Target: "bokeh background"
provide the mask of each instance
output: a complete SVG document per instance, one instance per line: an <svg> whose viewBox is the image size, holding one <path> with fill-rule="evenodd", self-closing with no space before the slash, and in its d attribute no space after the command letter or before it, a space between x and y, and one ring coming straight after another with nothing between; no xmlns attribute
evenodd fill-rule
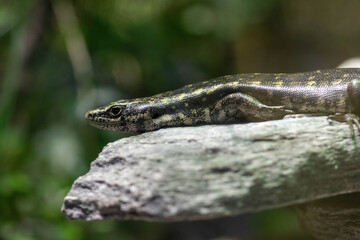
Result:
<svg viewBox="0 0 360 240"><path fill-rule="evenodd" d="M236 236L242 239L311 239L304 236L292 209L283 209L218 220L181 223L153 223L137 221L117 221L93 222L69 221L60 212L62 201L75 179L87 172L90 163L107 143L130 135L99 130L87 125L84 119L85 111L118 99L146 96L223 75L250 72L293 72L335 67L344 60L360 54L360 0L316 0L153 0L0 0L0 219L0 239L22 240L49 239L209 239L221 236Z"/></svg>

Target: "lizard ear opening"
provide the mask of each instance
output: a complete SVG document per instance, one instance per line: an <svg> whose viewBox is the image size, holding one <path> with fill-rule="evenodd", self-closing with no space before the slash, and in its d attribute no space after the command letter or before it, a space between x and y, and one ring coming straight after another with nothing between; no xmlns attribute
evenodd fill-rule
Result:
<svg viewBox="0 0 360 240"><path fill-rule="evenodd" d="M157 112L153 112L151 115L152 120L153 119L156 119L160 117L161 114Z"/></svg>

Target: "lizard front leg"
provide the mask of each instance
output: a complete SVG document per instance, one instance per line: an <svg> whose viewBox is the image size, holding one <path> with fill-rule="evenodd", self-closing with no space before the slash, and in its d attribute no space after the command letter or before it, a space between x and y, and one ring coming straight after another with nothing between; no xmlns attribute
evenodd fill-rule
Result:
<svg viewBox="0 0 360 240"><path fill-rule="evenodd" d="M359 133L360 133L360 125L359 123L360 119L359 115L360 111L360 80L358 79L353 79L347 86L346 92L346 96L347 100L348 110L351 113L337 113L333 115L328 116L328 119L340 122L347 122L349 126L350 130L350 133L353 140L356 141L354 126L355 125Z"/></svg>
<svg viewBox="0 0 360 240"><path fill-rule="evenodd" d="M212 110L210 115L213 122L218 123L227 123L243 121L264 121L269 120L282 119L286 115L294 113L292 110L288 110L281 106L271 106L265 105L260 102L256 99L246 94L240 93L234 93L226 96L216 102Z"/></svg>
<svg viewBox="0 0 360 240"><path fill-rule="evenodd" d="M339 113L331 115L328 116L328 120L332 121L343 122L347 122L349 126L350 130L351 139L356 140L356 138L354 126L355 125L359 133L360 133L360 122L359 124L360 119L357 115L349 113L347 114L342 113Z"/></svg>

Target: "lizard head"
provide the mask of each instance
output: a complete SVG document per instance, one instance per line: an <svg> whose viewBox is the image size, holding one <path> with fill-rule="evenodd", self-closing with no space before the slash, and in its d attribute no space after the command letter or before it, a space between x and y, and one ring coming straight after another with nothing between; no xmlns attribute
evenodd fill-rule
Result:
<svg viewBox="0 0 360 240"><path fill-rule="evenodd" d="M90 125L103 129L115 131L128 132L143 132L156 130L165 126L180 126L185 124L183 120L185 115L184 109L180 107L172 101L165 101L166 98L160 100L148 99L120 100L109 105L92 110L86 113L86 118Z"/></svg>
<svg viewBox="0 0 360 240"><path fill-rule="evenodd" d="M142 132L154 130L158 128L155 124L152 124L152 118L154 115L151 110L152 109L148 104L122 100L122 101L111 103L110 105L98 108L87 112L85 117L89 123L89 124L98 128L103 129L115 131L128 132Z"/></svg>

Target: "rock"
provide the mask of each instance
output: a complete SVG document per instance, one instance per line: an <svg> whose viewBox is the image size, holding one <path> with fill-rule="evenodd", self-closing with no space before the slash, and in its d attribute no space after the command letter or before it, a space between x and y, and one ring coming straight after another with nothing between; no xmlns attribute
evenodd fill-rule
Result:
<svg viewBox="0 0 360 240"><path fill-rule="evenodd" d="M121 139L107 145L92 164L89 172L75 181L63 204L62 211L69 219L102 220L113 218L122 219L136 219L158 221L176 221L194 219L205 219L228 216L303 203L326 197L360 191L360 154L351 138L348 125L344 123L330 122L324 117L305 117L301 118L256 123L225 125L214 125L178 128L169 128Z"/></svg>
<svg viewBox="0 0 360 240"><path fill-rule="evenodd" d="M338 66L338 68L359 68L360 64L360 57L355 57L351 58L345 61Z"/></svg>

